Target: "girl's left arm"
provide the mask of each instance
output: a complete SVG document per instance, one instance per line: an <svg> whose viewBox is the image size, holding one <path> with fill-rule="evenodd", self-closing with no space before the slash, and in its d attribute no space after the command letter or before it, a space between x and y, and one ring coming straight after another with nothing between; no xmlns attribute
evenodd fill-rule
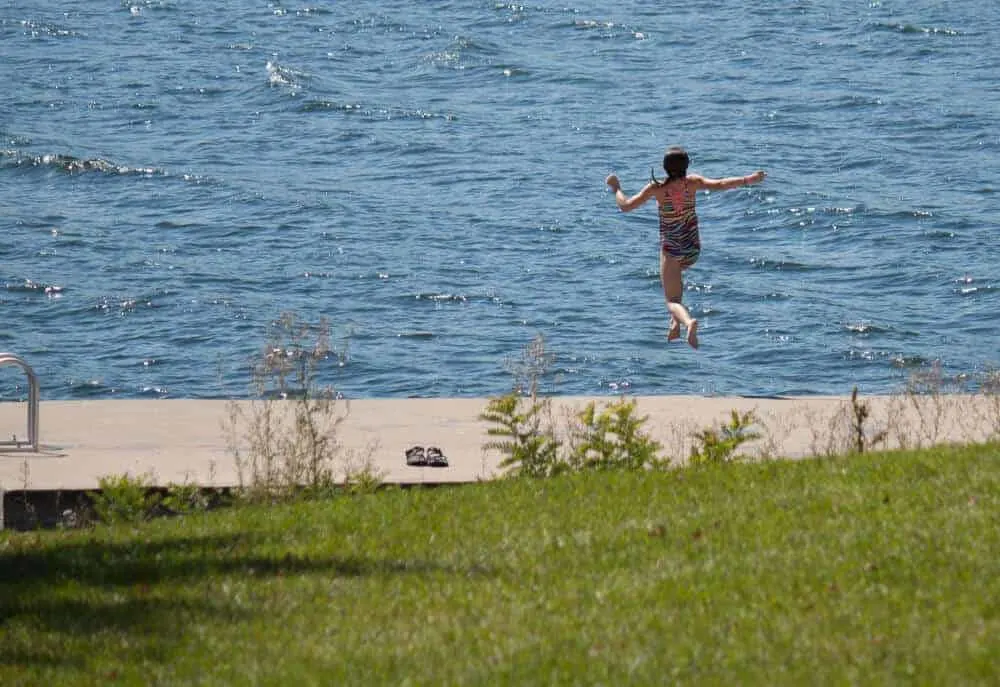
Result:
<svg viewBox="0 0 1000 687"><path fill-rule="evenodd" d="M711 190L726 190L743 186L746 186L762 182L766 177L766 172L759 170L749 175L738 177L730 177L719 179L708 178L697 175L689 175L689 178L694 181L700 189Z"/></svg>

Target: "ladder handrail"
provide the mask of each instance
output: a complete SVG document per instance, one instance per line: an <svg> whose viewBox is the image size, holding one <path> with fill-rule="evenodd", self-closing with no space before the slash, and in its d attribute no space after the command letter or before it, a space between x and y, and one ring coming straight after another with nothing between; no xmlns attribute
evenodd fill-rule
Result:
<svg viewBox="0 0 1000 687"><path fill-rule="evenodd" d="M28 415L28 443L33 451L39 452L39 384L37 375L28 363L18 356L12 353L0 353L0 365L11 364L19 366L27 376L29 384ZM24 443L15 440L11 442L0 442L0 446L6 446L13 445L18 448Z"/></svg>

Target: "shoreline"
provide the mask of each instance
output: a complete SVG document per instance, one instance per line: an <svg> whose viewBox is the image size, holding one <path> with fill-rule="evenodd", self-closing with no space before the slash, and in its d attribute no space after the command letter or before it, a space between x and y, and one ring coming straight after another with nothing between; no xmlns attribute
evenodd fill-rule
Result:
<svg viewBox="0 0 1000 687"><path fill-rule="evenodd" d="M223 494L241 484L231 436L245 444L248 414L265 402L244 400L143 399L139 400L40 401L39 452L0 445L0 528L27 529L64 525L89 508L88 492L98 489L101 477L141 476L151 489L182 485ZM336 429L339 482L347 471L369 467L383 483L402 487L459 485L500 477L500 454L484 450L490 425L479 418L490 398L342 399L333 406L343 419ZM661 445L659 455L678 465L685 462L698 432L728 422L732 412L755 414L753 429L761 437L745 444L739 454L752 459L799 459L854 451L858 437L856 407L849 396L768 397L716 396L551 396L551 421L563 436L567 422L592 401L599 409L622 398L636 402L635 416L646 419L641 429ZM968 443L1000 438L1000 396L960 394L861 397L857 400L868 410L862 437L868 449L924 447L946 443ZM0 434L27 436L27 402L0 403ZM414 445L439 447L447 458L448 467L406 466L405 450ZM270 402L273 409L292 410L295 401ZM229 418L234 407L245 414L234 426Z"/></svg>
<svg viewBox="0 0 1000 687"><path fill-rule="evenodd" d="M149 475L155 485L189 483L209 487L230 487L240 484L227 421L234 403L245 413L261 401L237 400L140 399L118 400L41 401L39 408L40 452L0 447L0 488L7 490L95 489L102 475ZM487 423L479 419L490 398L432 398L424 399L364 399L336 401L335 410L345 417L336 432L343 457L358 466L366 461L382 474L384 482L402 484L472 482L497 476L500 456L482 449L489 439ZM642 428L663 446L661 453L680 463L689 455L693 432L728 421L731 411L754 412L762 438L748 444L750 457L800 458L849 450L853 436L850 396L767 397L715 396L551 396L553 421L559 426L591 401L600 407L623 398L636 401L636 415L648 418ZM944 394L923 396L870 396L857 399L869 407L870 436L886 431L885 448L926 446L938 443L980 441L997 434L1000 424L1000 398L992 395ZM27 403L0 403L0 431L5 437L26 435ZM448 468L406 466L405 450L413 445L440 447L449 462ZM237 434L246 434L246 419L237 423Z"/></svg>

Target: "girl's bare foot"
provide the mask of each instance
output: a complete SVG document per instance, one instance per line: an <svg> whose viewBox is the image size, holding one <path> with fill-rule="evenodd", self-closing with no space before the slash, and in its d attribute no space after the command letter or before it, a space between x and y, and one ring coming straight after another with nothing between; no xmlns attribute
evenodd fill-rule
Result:
<svg viewBox="0 0 1000 687"><path fill-rule="evenodd" d="M696 319L692 319L688 327L687 334L687 341L691 347L697 349L699 344L698 343L697 332L698 322Z"/></svg>
<svg viewBox="0 0 1000 687"><path fill-rule="evenodd" d="M671 322L670 327L667 334L667 341L674 341L680 337L680 324L675 318L671 317Z"/></svg>

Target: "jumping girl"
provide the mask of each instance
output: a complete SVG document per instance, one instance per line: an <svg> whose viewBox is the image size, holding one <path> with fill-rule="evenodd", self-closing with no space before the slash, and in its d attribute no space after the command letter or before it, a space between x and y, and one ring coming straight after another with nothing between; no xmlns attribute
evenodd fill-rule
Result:
<svg viewBox="0 0 1000 687"><path fill-rule="evenodd" d="M696 210L695 195L698 190L724 190L762 182L766 175L764 171L757 171L747 176L712 179L695 174L688 174L689 156L681 147L671 147L664 155L663 166L668 178L658 181L653 173L651 181L635 196L627 197L622 190L617 176L611 173L605 181L615 194L616 203L621 211L628 212L641 206L654 197L658 203L660 246L660 278L671 320L667 336L669 341L679 338L681 324L686 328L688 342L694 349L698 347L697 329L698 323L682 304L682 272L697 261L701 248Z"/></svg>

